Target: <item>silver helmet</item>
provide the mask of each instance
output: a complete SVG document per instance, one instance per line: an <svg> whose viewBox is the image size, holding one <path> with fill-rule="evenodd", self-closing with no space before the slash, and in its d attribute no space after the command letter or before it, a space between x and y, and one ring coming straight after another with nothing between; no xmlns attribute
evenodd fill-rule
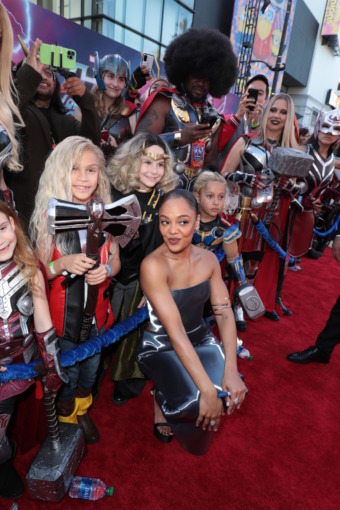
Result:
<svg viewBox="0 0 340 510"><path fill-rule="evenodd" d="M324 112L320 111L317 118L314 129L314 137L317 138L319 132L326 134L328 133L334 135L340 136L340 110L335 109L330 111Z"/></svg>
<svg viewBox="0 0 340 510"><path fill-rule="evenodd" d="M106 87L103 81L103 75L105 71L109 71L116 76L119 75L124 77L126 81L126 85L122 93L123 97L128 89L130 78L130 64L122 57L118 54L109 54L105 55L99 62L99 57L95 64L96 70L96 78L98 85L100 89L105 90ZM98 56L96 53L96 60Z"/></svg>

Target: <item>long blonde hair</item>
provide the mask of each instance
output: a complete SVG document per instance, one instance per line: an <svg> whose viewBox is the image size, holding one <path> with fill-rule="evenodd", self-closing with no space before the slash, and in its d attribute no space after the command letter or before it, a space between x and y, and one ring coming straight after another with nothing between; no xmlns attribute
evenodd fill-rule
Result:
<svg viewBox="0 0 340 510"><path fill-rule="evenodd" d="M11 24L6 9L0 1L0 23L1 29L0 52L0 122L4 127L12 144L12 157L6 166L13 171L21 171L23 166L19 164L18 147L18 142L15 136L15 128L24 127L24 122L18 108L13 99L18 103L18 95L13 82L11 68L11 61L13 50L13 33ZM13 121L16 117L17 122Z"/></svg>
<svg viewBox="0 0 340 510"><path fill-rule="evenodd" d="M295 127L294 122L295 114L295 110L293 101L290 95L284 93L280 93L273 96L269 101L264 113L262 121L262 128L264 140L266 144L268 140L267 131L267 123L270 110L277 100L281 99L287 101L287 115L285 125L281 136L280 143L280 147L294 148L298 148L298 145L295 134Z"/></svg>
<svg viewBox="0 0 340 510"><path fill-rule="evenodd" d="M178 183L178 177L173 170L173 160L171 151L169 147L160 136L148 133L141 133L136 135L131 139L125 143L119 146L114 156L109 162L107 169L108 176L113 187L124 194L127 194L139 189L140 184L139 177L139 172L141 164L141 158L144 149L156 145L162 148L165 154L169 156L164 163L164 174L158 185L162 190L165 193L175 188Z"/></svg>
<svg viewBox="0 0 340 510"><path fill-rule="evenodd" d="M31 218L29 230L31 239L36 249L43 252L43 263L47 262L54 240L47 230L47 221L46 214L49 199L54 197L60 200L72 202L71 172L73 168L79 165L83 153L87 150L91 150L97 157L99 166L98 185L95 194L106 204L111 203L110 188L108 179L105 172L105 160L102 152L91 140L78 136L71 136L60 142L52 152L46 161L45 168L40 178L38 191L35 200L35 208ZM67 245L66 236L58 236L56 238L56 244L63 254L67 253Z"/></svg>

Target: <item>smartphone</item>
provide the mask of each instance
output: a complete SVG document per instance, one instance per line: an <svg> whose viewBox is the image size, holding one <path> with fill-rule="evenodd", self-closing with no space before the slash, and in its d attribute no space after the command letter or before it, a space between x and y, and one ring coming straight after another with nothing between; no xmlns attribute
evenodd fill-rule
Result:
<svg viewBox="0 0 340 510"><path fill-rule="evenodd" d="M151 54L144 53L142 59L141 65L146 65L148 69L152 70L153 65L154 61L154 56Z"/></svg>
<svg viewBox="0 0 340 510"><path fill-rule="evenodd" d="M253 99L253 101L254 105L256 104L258 97L259 92L258 90L253 88L249 88L247 94L248 99ZM255 109L255 106L249 106L248 108L251 112L252 111Z"/></svg>
<svg viewBox="0 0 340 510"><path fill-rule="evenodd" d="M210 126L210 128L214 125L217 119L217 116L213 114L207 113L209 112L204 112L201 117L200 124L209 124Z"/></svg>
<svg viewBox="0 0 340 510"><path fill-rule="evenodd" d="M75 69L76 65L76 52L75 50L54 45L42 44L40 48L40 61L41 63L52 67L68 69Z"/></svg>

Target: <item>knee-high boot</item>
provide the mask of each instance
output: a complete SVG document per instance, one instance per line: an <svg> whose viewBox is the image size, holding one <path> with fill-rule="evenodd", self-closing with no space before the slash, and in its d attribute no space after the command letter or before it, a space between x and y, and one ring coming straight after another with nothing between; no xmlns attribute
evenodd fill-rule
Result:
<svg viewBox="0 0 340 510"><path fill-rule="evenodd" d="M284 305L282 301L281 294L285 278L284 267L284 262L281 258L279 268L277 286L276 292L275 303L279 305L281 308L285 316L291 316L292 314L291 310L290 310Z"/></svg>
<svg viewBox="0 0 340 510"><path fill-rule="evenodd" d="M66 423L78 424L77 417L77 403L75 399L68 401L60 399L58 399L56 404L58 416L58 420L61 422Z"/></svg>
<svg viewBox="0 0 340 510"><path fill-rule="evenodd" d="M88 411L92 403L92 396L91 392L86 391L79 387L78 386L76 394L77 420L83 431L86 443L93 444L99 441L99 434L97 429L90 417Z"/></svg>
<svg viewBox="0 0 340 510"><path fill-rule="evenodd" d="M16 445L13 441L9 441L6 432L11 416L11 414L0 414L0 497L15 499L23 495L25 488L22 480L13 465L13 460L16 450Z"/></svg>

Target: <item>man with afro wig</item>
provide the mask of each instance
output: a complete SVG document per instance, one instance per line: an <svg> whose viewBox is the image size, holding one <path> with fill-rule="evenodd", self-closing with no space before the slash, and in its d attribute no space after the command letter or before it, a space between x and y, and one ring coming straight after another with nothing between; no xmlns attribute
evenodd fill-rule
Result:
<svg viewBox="0 0 340 510"><path fill-rule="evenodd" d="M198 173L203 167L217 170L218 136L221 121L218 113L207 100L208 94L218 98L228 93L230 88L236 80L238 69L237 59L229 39L217 30L213 29L191 29L177 37L167 48L164 59L166 75L175 88L163 88L153 93L143 105L138 121L136 132L148 132L161 135L172 149L176 163L176 171L181 174L181 183L184 188L191 190Z"/></svg>

